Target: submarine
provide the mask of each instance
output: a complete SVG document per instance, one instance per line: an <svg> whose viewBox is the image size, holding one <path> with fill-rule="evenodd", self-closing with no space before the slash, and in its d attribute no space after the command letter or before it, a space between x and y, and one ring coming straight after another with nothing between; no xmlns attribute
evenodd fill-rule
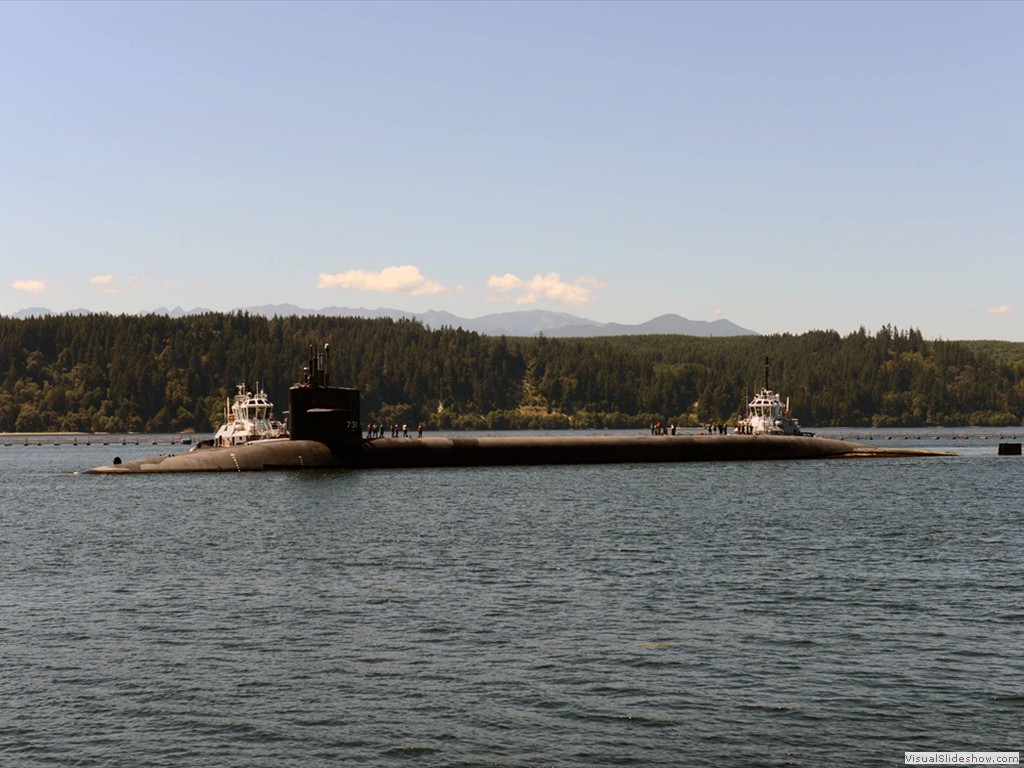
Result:
<svg viewBox="0 0 1024 768"><path fill-rule="evenodd" d="M288 437L256 440L235 446L193 448L190 452L125 461L115 458L112 464L85 470L84 474L137 474L216 471L227 472L317 469L361 469L539 465L601 464L776 460L949 455L933 451L875 447L842 440L817 437L768 435L702 435L462 436L363 438L359 389L331 386L329 374L329 344L318 352L312 345L302 380L289 389Z"/></svg>

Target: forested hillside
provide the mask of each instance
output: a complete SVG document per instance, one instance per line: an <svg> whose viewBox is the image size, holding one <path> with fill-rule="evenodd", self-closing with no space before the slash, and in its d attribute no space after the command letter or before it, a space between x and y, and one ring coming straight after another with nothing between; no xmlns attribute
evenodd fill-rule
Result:
<svg viewBox="0 0 1024 768"><path fill-rule="evenodd" d="M429 330L417 322L328 317L267 318L255 315L210 313L191 317L89 315L0 320L0 431L211 431L218 423L225 398L233 394L237 383L262 384L281 412L287 409L287 389L299 378L311 344L331 343L331 383L362 389L364 421L426 423L434 428L641 427L655 421L684 425L733 421L762 380L764 356L772 358L771 386L792 399L794 413L805 426L1020 425L1024 419L1024 343L927 341L915 330L860 331L845 337L829 330L793 335L706 338L683 336L635 336L583 339L492 337L450 328Z"/></svg>

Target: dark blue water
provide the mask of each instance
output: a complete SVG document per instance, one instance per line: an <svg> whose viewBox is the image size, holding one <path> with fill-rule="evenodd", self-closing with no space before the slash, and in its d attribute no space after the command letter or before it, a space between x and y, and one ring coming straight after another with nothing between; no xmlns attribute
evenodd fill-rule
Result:
<svg viewBox="0 0 1024 768"><path fill-rule="evenodd" d="M958 450L957 457L762 463L101 477L74 475L72 471L169 449L151 446L0 446L0 766L313 766L342 765L545 766L902 765L904 750L1019 750L1024 748L1024 459L996 456L996 439L951 441L945 436L916 447Z"/></svg>

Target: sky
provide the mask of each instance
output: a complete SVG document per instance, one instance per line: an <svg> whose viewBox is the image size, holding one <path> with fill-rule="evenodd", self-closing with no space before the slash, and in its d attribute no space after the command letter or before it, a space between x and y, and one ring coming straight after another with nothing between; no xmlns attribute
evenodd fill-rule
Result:
<svg viewBox="0 0 1024 768"><path fill-rule="evenodd" d="M226 310L264 304L442 310L464 317L531 309L560 311L602 322L637 323L671 312L697 321L724 318L761 334L918 328L926 338L1024 340L1024 2L945 2L73 2L0 2L0 315L30 307L132 314L173 307Z"/></svg>

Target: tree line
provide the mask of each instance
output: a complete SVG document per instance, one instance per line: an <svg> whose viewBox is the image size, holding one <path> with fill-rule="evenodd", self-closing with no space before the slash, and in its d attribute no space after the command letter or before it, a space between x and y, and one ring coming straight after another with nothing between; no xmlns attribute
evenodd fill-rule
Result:
<svg viewBox="0 0 1024 768"><path fill-rule="evenodd" d="M287 389L299 379L311 344L331 344L331 383L362 389L362 420L383 423L419 423L440 429L637 428L658 421L684 426L734 422L764 378L763 358L770 357L770 387L791 399L794 415L806 426L990 426L1024 424L1024 343L925 340L919 331L885 327L871 334L863 328L845 337L834 331L719 338L661 335L577 339L489 336L450 327L431 329L415 321L328 317L266 317L244 313L208 313L188 317L105 315L0 318L0 431L146 432L211 431L220 423L225 402L239 382L262 385L281 412L287 409Z"/></svg>

